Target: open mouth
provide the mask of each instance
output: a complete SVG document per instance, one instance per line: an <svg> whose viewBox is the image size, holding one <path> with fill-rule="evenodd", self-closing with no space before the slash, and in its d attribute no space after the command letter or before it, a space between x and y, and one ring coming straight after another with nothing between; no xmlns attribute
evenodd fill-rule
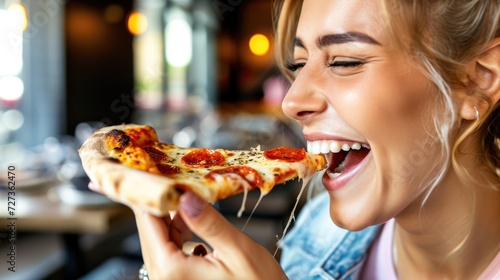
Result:
<svg viewBox="0 0 500 280"><path fill-rule="evenodd" d="M332 140L322 140L320 141L313 141L307 143L308 152L316 154L325 154L329 164L326 173L330 179L334 179L354 168L369 154L370 148L368 144L352 143L343 143Z"/></svg>

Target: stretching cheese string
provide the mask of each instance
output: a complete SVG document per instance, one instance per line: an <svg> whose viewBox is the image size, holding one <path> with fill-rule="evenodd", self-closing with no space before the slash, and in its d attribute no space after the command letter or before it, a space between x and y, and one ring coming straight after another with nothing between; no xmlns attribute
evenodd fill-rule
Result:
<svg viewBox="0 0 500 280"><path fill-rule="evenodd" d="M286 226L283 232L282 237L278 239L277 244L276 242L277 247L273 255L273 257L275 257L280 247L280 244L284 238L293 219L294 221L295 219L295 218L294 214L297 207L300 199L304 190L308 183L311 178L310 179L310 175L309 178L303 178L303 184L299 193L296 199L295 205L294 206L292 210Z"/></svg>
<svg viewBox="0 0 500 280"><path fill-rule="evenodd" d="M242 229L243 233L245 229L254 213L256 209L260 203L262 199L266 194L261 191L260 196L258 200L252 210L243 227Z"/></svg>

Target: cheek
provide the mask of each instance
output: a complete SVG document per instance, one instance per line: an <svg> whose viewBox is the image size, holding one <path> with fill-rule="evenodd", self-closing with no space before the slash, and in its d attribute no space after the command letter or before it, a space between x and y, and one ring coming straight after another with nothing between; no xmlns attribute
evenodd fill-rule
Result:
<svg viewBox="0 0 500 280"><path fill-rule="evenodd" d="M415 70L401 73L394 71L383 74L381 72L370 75L368 73L361 78L341 84L334 99L333 103L337 110L351 126L368 139L384 134L401 135L411 133L412 129L422 127L422 121L430 115L432 96L431 83L420 73Z"/></svg>
<svg viewBox="0 0 500 280"><path fill-rule="evenodd" d="M418 72L416 71L411 73L399 74L395 72L391 73L390 78L379 75L364 76L362 83L358 81L342 84L345 90L342 94L337 95L333 104L348 125L368 141L373 151L377 177L387 182L391 185L403 185L416 187L412 191L417 192L423 184L436 174L435 169L442 146L434 139L435 131L432 118L432 110L435 106L434 101L438 94L430 82ZM343 92L339 87L337 92Z"/></svg>

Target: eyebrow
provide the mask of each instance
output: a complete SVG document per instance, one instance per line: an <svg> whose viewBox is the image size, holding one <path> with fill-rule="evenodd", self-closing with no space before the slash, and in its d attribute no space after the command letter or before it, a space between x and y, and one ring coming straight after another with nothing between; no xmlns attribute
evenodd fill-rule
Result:
<svg viewBox="0 0 500 280"><path fill-rule="evenodd" d="M318 37L315 42L317 47L320 48L334 44L341 44L353 42L359 42L377 45L381 45L380 43L371 37L363 33L355 32L345 32L347 33L332 34L328 34ZM305 46L300 38L294 38L294 46L306 49Z"/></svg>

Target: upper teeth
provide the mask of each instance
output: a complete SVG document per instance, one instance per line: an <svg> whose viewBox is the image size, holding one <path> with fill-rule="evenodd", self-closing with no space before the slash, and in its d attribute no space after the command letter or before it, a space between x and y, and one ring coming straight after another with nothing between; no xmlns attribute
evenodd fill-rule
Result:
<svg viewBox="0 0 500 280"><path fill-rule="evenodd" d="M350 144L346 143L342 143L338 141L332 140L321 140L319 141L307 141L307 151L314 154L321 154L319 153L326 154L331 152L333 153L337 153L341 150L345 151L349 151L350 149L357 150L361 149L361 147L369 148L366 144L354 143Z"/></svg>

